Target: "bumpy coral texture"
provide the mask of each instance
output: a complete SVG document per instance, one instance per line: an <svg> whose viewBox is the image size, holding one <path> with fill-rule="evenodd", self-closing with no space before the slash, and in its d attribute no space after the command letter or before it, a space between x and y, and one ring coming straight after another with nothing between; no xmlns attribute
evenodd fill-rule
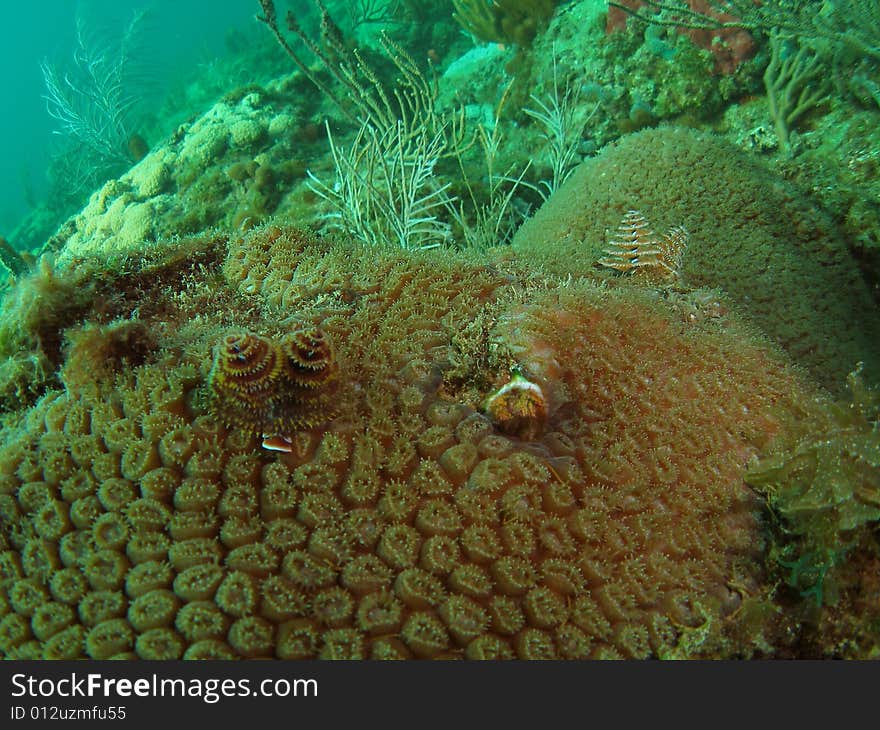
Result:
<svg viewBox="0 0 880 730"><path fill-rule="evenodd" d="M828 388L841 392L847 374L862 360L869 380L876 381L880 372L880 325L873 300L856 264L831 221L792 188L726 142L711 135L681 128L662 128L629 135L577 169L563 187L518 231L513 244L519 252L539 259L542 266L562 274L583 272L601 258L609 236L627 210L637 207L658 231L680 224L689 232L689 246L683 257L683 275L686 285L724 289L744 312Z"/></svg>
<svg viewBox="0 0 880 730"><path fill-rule="evenodd" d="M308 143L296 121L308 96L294 92L281 81L262 89L251 85L246 93L233 92L215 103L202 117L179 126L172 136L119 178L109 181L93 194L82 211L68 219L48 242L50 249L58 249L59 258L71 263L76 257L97 254L109 255L136 249L145 241L158 241L214 227L233 228L258 221L277 211L284 191L305 174L304 147Z"/></svg>
<svg viewBox="0 0 880 730"><path fill-rule="evenodd" d="M751 638L732 631L745 604L761 591L761 534L756 502L741 478L747 458L805 408L813 395L787 367L743 336L713 333L714 323L691 325L650 297L536 279L510 265L482 266L450 253L403 254L327 243L295 231L267 228L230 244L223 311L183 291L166 303L162 318L192 322L157 332L162 355L119 375L111 388L81 385L48 393L32 408L7 419L0 446L0 647L5 657L75 658L648 657L680 653L686 637L689 655L733 656L753 653ZM258 437L209 413L205 405L212 346L234 327L277 341L305 320L320 328L340 353L336 410L327 422L290 432L291 453L261 450ZM547 428L525 440L502 433L478 408L514 368L525 374L547 397ZM716 641L701 645L691 639L711 623Z"/></svg>

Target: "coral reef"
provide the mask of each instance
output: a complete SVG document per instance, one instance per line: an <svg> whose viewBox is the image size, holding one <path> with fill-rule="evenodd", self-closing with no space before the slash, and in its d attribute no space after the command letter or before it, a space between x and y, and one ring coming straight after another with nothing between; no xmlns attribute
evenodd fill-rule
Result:
<svg viewBox="0 0 880 730"><path fill-rule="evenodd" d="M182 324L162 315L168 312L167 301L181 291L200 283L217 264L224 238L218 235L156 244L132 257L122 253L106 258L73 258L71 267L57 267L52 254L44 254L31 274L15 280L0 304L0 412L17 410L31 405L46 390L63 382L71 390L97 382L109 383L118 371L154 358L156 348L155 331ZM157 320L151 323L152 331L143 324L148 318ZM209 298L212 292L206 287L201 296Z"/></svg>
<svg viewBox="0 0 880 730"><path fill-rule="evenodd" d="M713 6L718 5L702 0L688 0L684 5L696 14L703 14L709 19L717 19L717 27L713 27L711 21L702 26L696 21L691 25L687 24L687 9L678 16L684 19L681 24L669 23L679 33L685 35L700 47L709 50L715 58L715 71L724 74L733 74L740 64L754 55L756 45L751 33L747 29L735 26L723 28L723 24L732 22L736 17ZM625 29L626 21L630 14L647 4L639 0L623 0L619 3L609 3L607 26L608 32ZM659 6L655 3L649 3L652 10ZM640 19L651 16L639 15Z"/></svg>
<svg viewBox="0 0 880 730"><path fill-rule="evenodd" d="M528 46L539 30L548 20L559 3L559 0L494 0L490 2L483 0L453 0L455 11L452 16L464 28L482 41L505 43L513 43L523 46Z"/></svg>
<svg viewBox="0 0 880 730"><path fill-rule="evenodd" d="M880 325L870 293L835 224L794 189L781 181L757 161L713 135L680 128L663 128L635 133L604 149L599 156L584 163L558 192L518 231L512 246L550 270L560 273L586 271L605 254L607 231L615 228L627 209L638 208L659 228L682 224L689 233L689 244L683 267L684 278L691 286L723 289L742 310L828 388L838 391L856 362L864 361L869 380L880 375Z"/></svg>
<svg viewBox="0 0 880 730"><path fill-rule="evenodd" d="M669 120L690 126L712 122L732 100L763 93L761 74L767 59L762 55L740 64L733 75L713 74L715 57L686 36L661 27L632 23L628 32L606 33L607 4L594 0L561 4L543 31L536 36L527 54L483 44L450 63L440 80L440 100L443 107L465 104L465 113L477 121L491 117L499 89L512 83L507 115L515 118L518 124L505 127L506 137L502 149L510 148L511 163L521 158L518 150L541 148L540 127L522 109L534 106L533 95L543 100L552 94L554 86L571 94L572 118L579 124L589 118L589 124L577 127L574 133L582 136L577 153L584 157L624 134ZM533 154L530 175L550 176L541 166L541 156Z"/></svg>
<svg viewBox="0 0 880 730"><path fill-rule="evenodd" d="M698 322L683 330L678 310L637 288L606 289L535 273L500 259L489 267L468 254L390 251L322 240L297 230L267 227L230 240L221 274L205 266L172 296L149 290L140 315L158 346L145 362L123 361L103 382L62 370L75 386L48 391L36 404L7 417L0 444L0 653L16 658L449 657L485 658L743 656L776 651L787 642L777 614L752 610L765 599L759 503L742 481L748 457L810 418L817 396L801 376L739 328L735 320ZM285 434L286 449L265 449L251 430L214 415L206 389L239 381L239 392L259 393L228 372L218 380L215 362L232 353L298 353L297 376L311 382L315 360L327 361L327 337L340 364L333 414L319 401L308 405L322 416ZM542 429L505 429L479 412L486 399L508 381L516 370L542 394ZM181 262L154 261L151 277L170 283ZM274 387L280 382L278 364L266 364Z"/></svg>
<svg viewBox="0 0 880 730"><path fill-rule="evenodd" d="M33 271L16 279L5 293L0 311L0 355L3 359L0 369L0 411L14 408L31 403L41 394L53 378L53 373L61 362L64 330L78 322L94 294L94 282L88 282L87 277L76 274L62 276L56 271L51 257L45 255Z"/></svg>
<svg viewBox="0 0 880 730"><path fill-rule="evenodd" d="M387 659L870 657L880 655L878 391L850 375L851 403L829 398L859 360L869 381L878 379L880 331L875 303L849 247L876 251L877 225L867 193L812 191L838 209L836 220L766 166L709 133L663 127L629 135L577 169L507 246L500 215L479 248L468 248L465 210L398 216L417 233L403 251L377 240L322 237L291 222L329 225L336 185L313 185L346 155L366 163L362 183L408 196L396 175L378 183L363 147L363 119L399 132L391 148L412 149L420 124L445 145L425 179L426 195L466 198L477 212L501 199L513 220L565 178L569 164L619 136L672 119L684 125L705 123L735 97L762 92L760 71L774 53L766 90L787 117L784 92L800 93L786 41L752 54L753 28L691 27L630 23L627 33L608 33L618 20L601 1L454 2L459 23L486 43L457 58L472 39L449 20L449 6L414 0L393 7L422 22L389 25L388 5L359 2L338 27L322 4L279 30L274 1L261 0L262 20L281 44L270 64L298 64L292 75L229 93L151 152L131 139L140 162L105 186L50 239L40 259L23 256L0 301L0 658ZM786 121L790 155L778 155L782 173L807 191L823 180L852 179L872 191L873 109L816 141L848 107L835 104L814 130ZM718 127L731 138L771 127L761 95ZM810 170L842 136L848 161L836 169ZM552 125L565 142L565 158L539 154ZM426 221L444 230L435 241L423 235ZM639 14L667 3L625 3ZM421 69L425 60L444 68L437 78ZM841 55L841 69L867 67ZM427 249L440 239L462 248ZM420 39L410 55L400 38ZM534 163L520 174L523 149Z"/></svg>
<svg viewBox="0 0 880 730"><path fill-rule="evenodd" d="M66 329L64 362L59 375L68 389L86 388L90 383L110 381L116 373L141 364L150 359L151 353L155 351L157 344L153 334L144 323L136 319L119 319L106 324L88 323L80 327Z"/></svg>
<svg viewBox="0 0 880 730"><path fill-rule="evenodd" d="M840 105L814 121L810 127L793 131L791 136L798 153L793 160L780 156L780 167L785 170L785 175L803 189L809 189L816 198L818 205L835 217L835 222L841 227L854 254L861 263L875 293L875 302L880 291L880 203L880 132L876 123L877 112Z"/></svg>
<svg viewBox="0 0 880 730"><path fill-rule="evenodd" d="M305 165L300 154L318 139L310 132L302 111L309 106L302 95L296 95L280 81L263 89L251 88L229 94L198 119L181 125L166 144L158 147L118 179L112 180L93 193L84 209L65 222L47 244L49 248L58 250L58 262L67 264L74 258L98 253L118 255L137 248L145 241L158 241L203 231L215 226L233 229L257 224L282 209L289 210L297 205L301 194L292 183L305 177Z"/></svg>

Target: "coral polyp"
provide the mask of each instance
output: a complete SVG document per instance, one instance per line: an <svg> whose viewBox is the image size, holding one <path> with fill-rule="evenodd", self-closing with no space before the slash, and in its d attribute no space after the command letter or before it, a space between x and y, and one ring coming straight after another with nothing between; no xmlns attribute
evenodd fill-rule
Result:
<svg viewBox="0 0 880 730"><path fill-rule="evenodd" d="M326 334L319 327L308 327L295 330L278 340L239 330L228 332L214 349L213 365L208 379L210 404L216 418L229 425L238 425L270 439L298 428L306 428L325 420L330 412L326 407L326 394L321 389L332 383L338 370L333 348Z"/></svg>

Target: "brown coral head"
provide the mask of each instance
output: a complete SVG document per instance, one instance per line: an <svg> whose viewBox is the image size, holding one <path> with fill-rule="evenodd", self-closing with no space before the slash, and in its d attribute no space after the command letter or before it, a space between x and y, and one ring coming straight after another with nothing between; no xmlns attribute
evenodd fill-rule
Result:
<svg viewBox="0 0 880 730"><path fill-rule="evenodd" d="M215 349L215 355L211 378L214 387L244 394L256 394L268 390L278 375L282 366L282 360L276 344L270 340L245 331L235 331L227 334Z"/></svg>
<svg viewBox="0 0 880 730"><path fill-rule="evenodd" d="M279 344L284 363L284 375L295 386L305 388L315 388L331 381L335 376L338 370L333 346L325 332L316 326L308 326L296 330L283 337Z"/></svg>

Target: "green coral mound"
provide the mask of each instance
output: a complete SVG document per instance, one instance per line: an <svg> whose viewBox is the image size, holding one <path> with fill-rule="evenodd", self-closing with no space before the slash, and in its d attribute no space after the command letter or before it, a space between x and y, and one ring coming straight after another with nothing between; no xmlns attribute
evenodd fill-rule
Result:
<svg viewBox="0 0 880 730"><path fill-rule="evenodd" d="M517 233L512 246L548 271L576 273L598 265L609 236L629 209L640 210L657 233L682 224L691 236L682 267L687 286L723 289L751 319L784 348L822 384L835 391L859 360L865 363L865 371L875 378L880 362L880 328L873 299L846 244L828 217L814 207L810 201L751 157L714 135L681 128L658 128L629 135L579 167L571 177Z"/></svg>

